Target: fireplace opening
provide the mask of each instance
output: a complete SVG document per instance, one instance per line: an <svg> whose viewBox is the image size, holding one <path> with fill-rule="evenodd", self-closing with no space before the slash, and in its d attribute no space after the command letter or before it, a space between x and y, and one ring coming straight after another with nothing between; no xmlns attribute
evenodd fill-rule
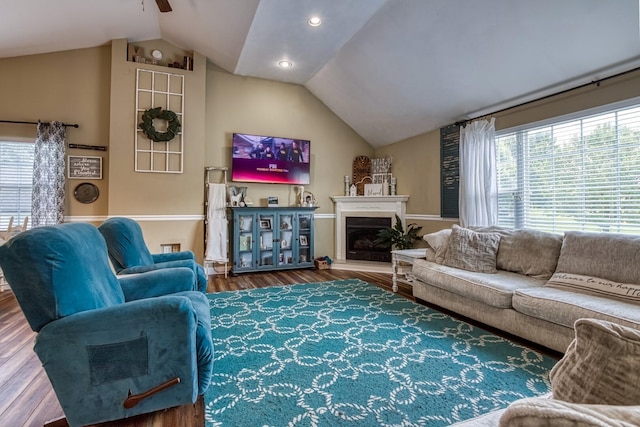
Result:
<svg viewBox="0 0 640 427"><path fill-rule="evenodd" d="M383 262L391 262L390 246L375 243L379 230L386 228L391 227L391 218L385 217L346 217L346 259L353 260L361 260Z"/></svg>

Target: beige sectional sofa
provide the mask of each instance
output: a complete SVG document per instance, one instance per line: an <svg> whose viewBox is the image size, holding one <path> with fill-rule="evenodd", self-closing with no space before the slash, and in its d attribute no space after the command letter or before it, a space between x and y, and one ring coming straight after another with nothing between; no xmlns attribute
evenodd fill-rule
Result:
<svg viewBox="0 0 640 427"><path fill-rule="evenodd" d="M517 230L495 227L467 229L455 226L450 229L426 235L427 259L416 261L413 267L413 294L417 298L560 352L565 352L574 337L574 323L581 318L596 318L640 330L640 236L606 233L566 232L564 236L531 230Z"/></svg>

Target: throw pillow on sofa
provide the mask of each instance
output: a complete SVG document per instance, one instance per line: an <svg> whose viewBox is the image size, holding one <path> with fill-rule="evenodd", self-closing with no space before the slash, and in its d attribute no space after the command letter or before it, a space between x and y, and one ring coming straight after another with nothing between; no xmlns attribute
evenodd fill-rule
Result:
<svg viewBox="0 0 640 427"><path fill-rule="evenodd" d="M546 282L545 286L555 288L587 293L608 298L614 298L635 303L640 305L640 285L628 284L616 282L605 279L577 274L563 273L556 273Z"/></svg>
<svg viewBox="0 0 640 427"><path fill-rule="evenodd" d="M444 229L437 232L426 234L423 237L429 247L427 250L427 260L433 262L440 264L444 262L445 255L447 250L449 238L451 233L451 229ZM433 254L428 250L431 249L436 253L434 259L430 259Z"/></svg>
<svg viewBox="0 0 640 427"><path fill-rule="evenodd" d="M453 225L449 238L448 245L444 260L444 265L475 272L490 273L496 273L496 258L500 241L500 235L497 233L483 233L472 231L472 230Z"/></svg>
<svg viewBox="0 0 640 427"><path fill-rule="evenodd" d="M477 232L495 232L500 234L501 238L496 260L497 268L541 279L549 279L555 271L562 246L563 236L558 234L529 229L514 229L496 226L487 227L468 227Z"/></svg>
<svg viewBox="0 0 640 427"><path fill-rule="evenodd" d="M581 404L640 405L640 335L640 331L602 320L590 319L580 319L575 322L575 338L568 348L564 356L553 368L550 375L554 399Z"/></svg>

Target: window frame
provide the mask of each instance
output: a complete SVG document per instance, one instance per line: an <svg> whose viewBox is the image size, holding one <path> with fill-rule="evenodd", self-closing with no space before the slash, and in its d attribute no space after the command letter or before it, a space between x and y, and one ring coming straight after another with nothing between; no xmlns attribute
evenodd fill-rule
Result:
<svg viewBox="0 0 640 427"><path fill-rule="evenodd" d="M561 233L570 230L586 230L594 227L594 223L586 221L586 208L582 210L578 228L556 229L551 229L543 227L533 227L525 221L527 215L525 201L532 193L527 193L528 185L528 168L531 159L523 151L528 148L523 142L525 132L530 131L534 132L539 129L547 127L561 128L564 124L580 120L581 126L591 118L629 108L640 108L640 96L583 110L538 121L498 130L496 132L496 140L497 144L500 138L511 135L515 135L515 154L516 173L510 175L515 183L515 191L512 186L508 189L500 189L501 177L498 175L498 197L499 225L517 228L533 228ZM505 194L508 199L511 195L512 208L508 211L513 215L513 220L505 224L504 215ZM615 223L614 229L605 231L630 233L634 231L625 231L620 229L623 223ZM500 161L500 146L496 145L497 154L496 159ZM615 165L619 168L622 163L618 161ZM621 141L617 140L616 147L620 146ZM620 179L621 175L617 172L616 179ZM583 175L586 168L580 167ZM616 135L619 128L616 124ZM589 134L581 134L582 138ZM551 223L555 225L555 218ZM500 163L497 170L500 171ZM555 156L554 160L560 158Z"/></svg>
<svg viewBox="0 0 640 427"><path fill-rule="evenodd" d="M31 191L29 191L29 211L19 209L21 208L21 203L14 203L10 206L5 207L2 200L0 200L0 230L6 230L12 215L14 218L13 227L20 226L23 224L25 217L31 217L31 208L32 204L31 197ZM30 145L32 148L33 154L35 154L35 144L33 139L14 137L0 137L0 144L4 144L8 143L13 144L19 144ZM29 176L32 191L32 186L33 171L31 168L31 174L25 176ZM26 179L24 182L18 185L18 187L24 187L26 183ZM0 169L5 161L0 158ZM30 220L27 229L32 225ZM30 167L33 168L33 162ZM2 185L0 180L0 186Z"/></svg>

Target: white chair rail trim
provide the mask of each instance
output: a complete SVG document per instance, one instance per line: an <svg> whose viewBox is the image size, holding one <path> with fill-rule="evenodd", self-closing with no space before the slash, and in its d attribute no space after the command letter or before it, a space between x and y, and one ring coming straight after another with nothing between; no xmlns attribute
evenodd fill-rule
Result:
<svg viewBox="0 0 640 427"><path fill-rule="evenodd" d="M123 214L119 215L99 216L64 216L64 222L101 222L112 217L126 217L131 218L137 221L201 221L205 219L205 215L132 215ZM408 220L429 221L458 221L454 218L444 218L437 215L417 214L406 214L404 218ZM317 213L313 215L315 219L335 219L336 217L335 213Z"/></svg>
<svg viewBox="0 0 640 427"><path fill-rule="evenodd" d="M138 215L118 214L120 215L98 216L65 216L65 222L101 222L113 217L127 217L139 221L202 221L205 219L204 215Z"/></svg>

